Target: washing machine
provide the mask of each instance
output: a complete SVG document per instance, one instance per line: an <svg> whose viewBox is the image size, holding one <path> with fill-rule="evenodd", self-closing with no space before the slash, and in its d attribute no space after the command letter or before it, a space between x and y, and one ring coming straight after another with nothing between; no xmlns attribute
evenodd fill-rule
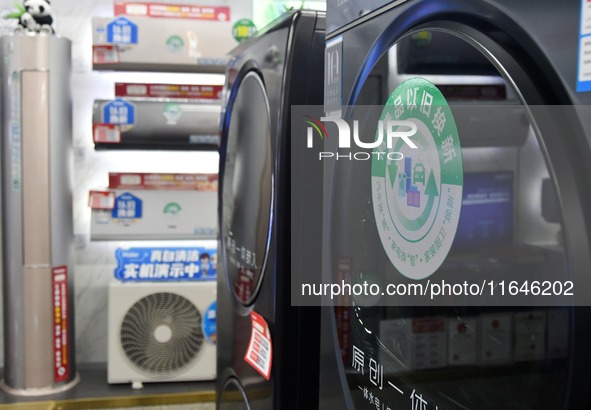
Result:
<svg viewBox="0 0 591 410"><path fill-rule="evenodd" d="M264 31L235 49L227 72L226 103L222 116L221 134L219 194L220 270L218 285L218 362L217 409L292 409L318 406L319 313L315 307L297 307L291 296L292 276L298 275L301 269L320 270L322 187L321 182L308 184L308 180L321 181L322 168L319 161L306 163L303 149L292 149L291 132L291 110L294 105L323 105L323 66L325 26L325 13L299 10L287 14Z"/></svg>
<svg viewBox="0 0 591 410"><path fill-rule="evenodd" d="M587 50L590 13L586 1L441 0L373 1L329 1L325 62L325 116L322 120L327 129L324 165L325 195L323 268L324 282L342 284L338 297L322 298L320 408L359 409L588 409L591 374L588 294L591 278L589 168L591 161Z"/></svg>

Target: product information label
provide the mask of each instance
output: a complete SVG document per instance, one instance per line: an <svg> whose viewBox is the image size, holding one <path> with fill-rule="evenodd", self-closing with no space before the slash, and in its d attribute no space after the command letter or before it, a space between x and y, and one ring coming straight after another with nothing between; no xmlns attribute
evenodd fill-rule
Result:
<svg viewBox="0 0 591 410"><path fill-rule="evenodd" d="M342 62L343 52L342 35L327 42L325 53L325 82L324 109L326 112L334 115L342 110Z"/></svg>
<svg viewBox="0 0 591 410"><path fill-rule="evenodd" d="M409 137L415 148L402 138L395 140L391 147L387 147L388 137L384 138L382 144L374 149L372 161L372 194L374 214L382 245L392 264L403 275L412 279L422 279L431 275L440 267L452 246L460 216L463 186L463 168L460 142L453 115L444 97L435 85L422 78L412 78L399 85L387 101L380 118L387 125L388 121L409 121L416 125L416 133Z"/></svg>
<svg viewBox="0 0 591 410"><path fill-rule="evenodd" d="M22 167L21 163L22 153L21 109L20 75L18 72L14 72L11 76L10 111L9 137L11 166L11 184L13 191L21 191L22 173Z"/></svg>
<svg viewBox="0 0 591 410"><path fill-rule="evenodd" d="M581 0L581 17L578 50L578 67L577 90L579 92L586 92L591 91L591 2L587 0Z"/></svg>
<svg viewBox="0 0 591 410"><path fill-rule="evenodd" d="M268 380L270 379L272 360L272 345L270 332L267 324L263 317L255 312L251 312L250 314L252 322L252 331L251 338L244 360Z"/></svg>
<svg viewBox="0 0 591 410"><path fill-rule="evenodd" d="M53 303L54 333L53 343L54 357L54 382L58 383L66 381L69 377L70 367L68 356L69 347L68 322L68 273L67 266L53 267L52 274Z"/></svg>

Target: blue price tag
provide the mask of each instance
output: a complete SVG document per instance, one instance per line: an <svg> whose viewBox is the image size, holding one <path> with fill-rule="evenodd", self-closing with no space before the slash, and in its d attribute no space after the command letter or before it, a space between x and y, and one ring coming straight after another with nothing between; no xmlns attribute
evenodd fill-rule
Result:
<svg viewBox="0 0 591 410"><path fill-rule="evenodd" d="M103 107L103 123L108 124L127 125L131 125L135 124L135 106L131 103L122 99L117 99L106 103Z"/></svg>
<svg viewBox="0 0 591 410"><path fill-rule="evenodd" d="M112 44L125 45L138 43L138 25L126 17L120 17L107 24L107 42Z"/></svg>

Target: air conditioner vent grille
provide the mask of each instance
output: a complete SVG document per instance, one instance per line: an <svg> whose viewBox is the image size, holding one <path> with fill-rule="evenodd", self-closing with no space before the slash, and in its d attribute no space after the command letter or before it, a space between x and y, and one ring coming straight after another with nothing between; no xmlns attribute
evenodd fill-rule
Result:
<svg viewBox="0 0 591 410"><path fill-rule="evenodd" d="M195 360L201 350L204 340L202 329L202 316L198 309L187 299L175 293L163 292L157 292L144 297L136 302L127 312L122 322L120 334L120 340L123 352L132 364L141 371L152 376L167 377L182 372Z"/></svg>

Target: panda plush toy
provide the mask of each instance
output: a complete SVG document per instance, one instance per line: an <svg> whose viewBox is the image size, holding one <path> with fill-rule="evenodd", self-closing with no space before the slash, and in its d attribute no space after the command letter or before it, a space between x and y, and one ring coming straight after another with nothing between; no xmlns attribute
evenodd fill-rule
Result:
<svg viewBox="0 0 591 410"><path fill-rule="evenodd" d="M38 32L49 33L55 33L53 26L53 19L51 15L51 10L50 0L24 0L22 6L21 10L24 10L19 19L19 26L26 31L40 33Z"/></svg>

